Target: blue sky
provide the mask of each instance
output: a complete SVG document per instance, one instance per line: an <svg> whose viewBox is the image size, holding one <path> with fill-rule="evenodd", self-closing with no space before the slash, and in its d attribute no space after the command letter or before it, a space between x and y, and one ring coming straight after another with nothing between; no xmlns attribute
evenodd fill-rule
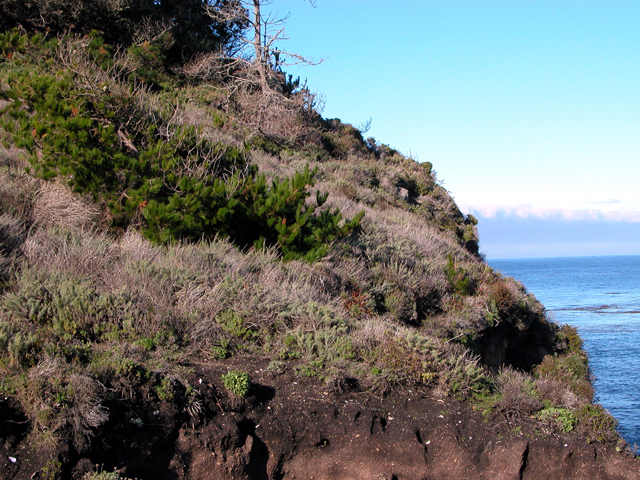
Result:
<svg viewBox="0 0 640 480"><path fill-rule="evenodd" d="M450 191L463 211L479 217L481 248L490 258L579 255L640 254L640 3L628 1L440 1L318 0L316 9L304 0L275 0L265 8L289 17L285 28L290 39L279 47L325 61L314 67L290 67L286 70L307 80L311 89L325 95L324 117L336 117L358 126L372 119L368 134L419 161L431 161L442 185Z"/></svg>

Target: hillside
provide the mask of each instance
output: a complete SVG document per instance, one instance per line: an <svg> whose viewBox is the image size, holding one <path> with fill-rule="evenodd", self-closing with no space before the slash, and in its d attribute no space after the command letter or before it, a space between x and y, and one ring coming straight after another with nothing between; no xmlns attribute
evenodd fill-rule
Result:
<svg viewBox="0 0 640 480"><path fill-rule="evenodd" d="M0 274L2 288L0 298L0 478L7 479L47 478L236 479L343 478L640 478L640 466L615 431L615 420L594 401L587 359L575 329L550 322L542 305L517 282L490 269L480 254L475 219L460 212L429 163L420 164L337 119L321 118L317 96L278 70L264 86L253 70L205 56L175 68L164 67L156 43L145 41L125 49L109 46L98 34L57 36L9 30L0 35Z"/></svg>

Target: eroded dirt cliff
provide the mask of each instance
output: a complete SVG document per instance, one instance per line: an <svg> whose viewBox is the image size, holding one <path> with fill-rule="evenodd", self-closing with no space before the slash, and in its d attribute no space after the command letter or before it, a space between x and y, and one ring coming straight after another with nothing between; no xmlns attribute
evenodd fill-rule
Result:
<svg viewBox="0 0 640 480"><path fill-rule="evenodd" d="M3 479L45 478L46 465L60 460L64 465L63 477L77 479L96 470L108 473L117 470L121 478L210 480L215 479L314 479L318 480L423 479L603 479L640 479L640 464L626 453L598 443L589 443L577 434L560 434L541 430L539 423L525 418L515 422L482 412L465 402L434 398L434 391L401 389L382 397L360 389L357 380L347 378L330 385L312 378L301 378L293 373L294 364L287 365L281 374L267 371L267 362L249 360L254 382L250 394L243 399L226 394L220 380L226 369L221 365L201 364L196 367L191 380L199 386L198 402L188 411L180 411L171 403L151 403L142 398L132 403L136 407L112 413L112 419L84 451L74 451L62 442L49 448L36 448L25 432L25 419L5 401L1 403L3 416L1 421L2 459L0 475Z"/></svg>

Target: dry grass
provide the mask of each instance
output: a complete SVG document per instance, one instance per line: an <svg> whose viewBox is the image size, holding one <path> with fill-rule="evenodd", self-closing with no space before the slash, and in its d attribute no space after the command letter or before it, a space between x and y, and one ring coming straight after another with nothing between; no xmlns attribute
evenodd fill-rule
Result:
<svg viewBox="0 0 640 480"><path fill-rule="evenodd" d="M59 181L42 182L34 200L32 215L33 221L36 225L44 227L56 227L76 229L90 229L105 223L103 216L104 208L96 205L89 196L81 197L71 192L68 187Z"/></svg>
<svg viewBox="0 0 640 480"><path fill-rule="evenodd" d="M522 418L526 418L539 411L543 405L538 392L536 382L529 376L521 372L507 368L501 371L498 377L498 391L501 396L500 400L495 405L496 411L511 420L518 420Z"/></svg>
<svg viewBox="0 0 640 480"><path fill-rule="evenodd" d="M8 279L11 273L16 267L21 254L20 249L26 237L27 233L23 222L10 215L2 214L0 217L0 282L3 283Z"/></svg>
<svg viewBox="0 0 640 480"><path fill-rule="evenodd" d="M41 182L24 172L25 163L21 162L15 166L10 166L0 167L0 213L15 215L24 222L30 223L34 201L36 196L37 190Z"/></svg>
<svg viewBox="0 0 640 480"><path fill-rule="evenodd" d="M11 146L8 149L3 143L5 142L0 142L0 167L7 167L10 169L19 169L24 167L24 163L25 151ZM0 109L5 107L9 102L0 99ZM4 130L0 129L0 140L4 140L5 135Z"/></svg>
<svg viewBox="0 0 640 480"><path fill-rule="evenodd" d="M305 142L315 141L319 133L310 127L312 119L319 117L316 112L317 96L304 89L288 98L274 91L265 92L249 86L246 88L240 87L231 98L233 117L249 130L249 138L256 135L261 135L274 140L283 144L299 145Z"/></svg>
<svg viewBox="0 0 640 480"><path fill-rule="evenodd" d="M572 392L566 383L557 379L548 377L543 377L536 380L536 384L540 399L549 403L554 406L559 407L576 408L580 402L578 396Z"/></svg>
<svg viewBox="0 0 640 480"><path fill-rule="evenodd" d="M71 436L76 448L81 448L93 436L95 429L104 423L109 418L106 410L101 404L100 398L104 392L102 387L93 379L85 375L69 374L66 366L56 359L52 358L45 358L30 371L27 379L20 385L18 394L21 398L26 409L26 413L33 422L35 431L55 433L68 428L71 432Z"/></svg>
<svg viewBox="0 0 640 480"><path fill-rule="evenodd" d="M112 269L117 249L106 235L89 232L76 231L56 228L37 229L28 237L23 246L22 250L29 264L51 271L56 270L67 274L72 277L87 277L92 278L96 281Z"/></svg>

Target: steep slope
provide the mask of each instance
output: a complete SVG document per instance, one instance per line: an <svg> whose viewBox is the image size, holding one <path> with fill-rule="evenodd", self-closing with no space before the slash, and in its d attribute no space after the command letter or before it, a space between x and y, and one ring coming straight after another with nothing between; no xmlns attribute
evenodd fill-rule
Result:
<svg viewBox="0 0 640 480"><path fill-rule="evenodd" d="M53 39L8 32L2 41L0 113L4 145L0 151L0 278L0 337L2 478L109 478L114 467L129 478L535 478L585 478L637 478L638 466L614 431L615 422L593 399L587 360L575 330L548 322L543 306L518 283L492 270L480 256L475 219L461 213L428 164L419 164L336 119L323 119L315 109L315 97L308 91L263 91L250 78L210 78L192 64L175 73L163 71L163 85L140 78L140 50L115 54L95 36Z"/></svg>

